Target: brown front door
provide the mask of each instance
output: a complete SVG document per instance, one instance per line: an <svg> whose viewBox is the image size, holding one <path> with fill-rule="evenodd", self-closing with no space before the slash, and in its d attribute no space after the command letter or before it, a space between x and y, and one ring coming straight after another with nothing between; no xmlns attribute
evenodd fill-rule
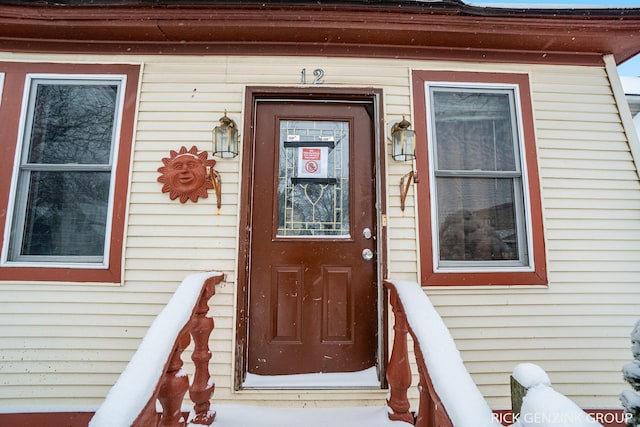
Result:
<svg viewBox="0 0 640 427"><path fill-rule="evenodd" d="M355 372L376 366L378 346L378 288L376 256L376 180L372 104L345 101L313 102L266 100L256 102L252 174L248 288L248 340L246 356L246 372L260 375Z"/></svg>

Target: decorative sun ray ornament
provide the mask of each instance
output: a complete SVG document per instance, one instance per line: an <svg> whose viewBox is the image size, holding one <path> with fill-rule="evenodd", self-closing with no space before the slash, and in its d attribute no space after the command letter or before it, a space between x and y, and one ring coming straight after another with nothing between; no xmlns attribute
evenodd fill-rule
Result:
<svg viewBox="0 0 640 427"><path fill-rule="evenodd" d="M213 183L211 174L207 170L208 167L212 172L216 161L213 159L208 159L208 154L206 151L198 152L197 146L193 146L188 150L183 145L178 152L171 150L169 158L161 159L164 165L156 170L162 174L156 181L164 184L162 188L163 194L168 192L171 200L179 198L181 203L186 203L187 200L197 203L199 197L206 198L208 197L207 189L214 189L217 183Z"/></svg>

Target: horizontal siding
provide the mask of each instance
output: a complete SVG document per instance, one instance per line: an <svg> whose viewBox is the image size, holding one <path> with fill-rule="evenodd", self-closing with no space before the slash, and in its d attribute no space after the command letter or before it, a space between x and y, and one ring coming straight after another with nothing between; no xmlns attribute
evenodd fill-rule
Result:
<svg viewBox="0 0 640 427"><path fill-rule="evenodd" d="M234 354L238 216L242 158L216 162L223 179L222 210L217 210L213 193L197 203L170 201L157 181L161 159L182 146L211 150L211 129L226 108L243 130L244 89L248 85L296 86L302 69L324 68L326 86L383 88L386 127L405 116L413 122L410 77L411 69L511 72L529 73L531 79L550 282L549 288L431 288L426 290L451 331L471 373L492 407L509 408L508 374L518 362L534 362L546 369L557 388L585 406L618 406L617 395L626 387L620 375L621 366L631 359L628 333L640 314L639 272L640 238L640 184L606 74L602 68L515 64L477 64L337 58L173 57L166 55L145 57L134 148L127 227L124 280L123 286L56 284L0 283L0 404L97 406L126 364L150 324L186 275L201 270L221 270L228 276L211 301L216 326L211 338L211 370L216 383L216 401L288 406L322 406L383 403L386 391L232 392ZM411 165L392 161L386 155L389 277L415 281L419 272L415 191L410 187L405 210L401 211L398 184ZM131 62L132 57L50 56L15 55L8 59Z"/></svg>

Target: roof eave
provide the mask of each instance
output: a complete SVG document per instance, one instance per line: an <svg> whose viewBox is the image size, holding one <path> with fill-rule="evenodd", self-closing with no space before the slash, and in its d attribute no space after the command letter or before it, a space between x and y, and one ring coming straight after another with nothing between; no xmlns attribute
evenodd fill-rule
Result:
<svg viewBox="0 0 640 427"><path fill-rule="evenodd" d="M464 57L478 60L509 56L537 62L573 57L575 63L601 61L601 55L612 54L618 64L640 52L640 9L619 9L617 15L600 9L597 14L571 13L548 15L539 11L522 13L519 9L497 10L465 5L456 0L442 2L426 2L430 7L414 8L391 6L385 1L376 2L376 6L330 1L315 2L311 4L274 1L264 2L167 2L152 1L131 3L78 5L22 4L0 4L0 49L25 51L151 53L269 53L284 49L302 54L409 57Z"/></svg>

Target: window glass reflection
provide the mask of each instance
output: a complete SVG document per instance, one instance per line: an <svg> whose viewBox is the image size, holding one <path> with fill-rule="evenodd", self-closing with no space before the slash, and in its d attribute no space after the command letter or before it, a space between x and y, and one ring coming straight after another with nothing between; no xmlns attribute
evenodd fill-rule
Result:
<svg viewBox="0 0 640 427"><path fill-rule="evenodd" d="M38 84L33 115L28 163L63 164L67 163L86 164L108 164L110 160L111 145L113 134L117 86L112 85Z"/></svg>

